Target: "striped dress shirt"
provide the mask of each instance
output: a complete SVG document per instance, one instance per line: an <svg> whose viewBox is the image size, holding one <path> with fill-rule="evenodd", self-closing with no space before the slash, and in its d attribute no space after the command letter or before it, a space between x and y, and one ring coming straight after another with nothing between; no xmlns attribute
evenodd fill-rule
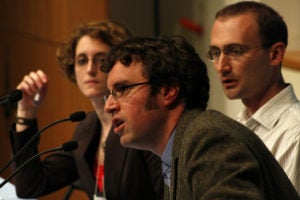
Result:
<svg viewBox="0 0 300 200"><path fill-rule="evenodd" d="M300 196L300 103L295 94L292 85L289 84L287 87L275 96L255 112L252 116L248 117L246 108L242 111L241 111L237 117L237 121L243 124L256 133L261 139L272 153L286 173L295 187Z"/></svg>

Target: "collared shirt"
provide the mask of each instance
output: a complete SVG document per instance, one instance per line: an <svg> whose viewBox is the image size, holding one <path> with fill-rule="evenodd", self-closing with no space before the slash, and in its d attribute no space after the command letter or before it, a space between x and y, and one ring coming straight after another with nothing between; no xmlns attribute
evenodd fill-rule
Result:
<svg viewBox="0 0 300 200"><path fill-rule="evenodd" d="M292 85L289 85L255 112L252 116L248 117L246 108L237 116L237 120L255 132L259 136L277 160L288 176L300 195L300 103L295 94Z"/></svg>
<svg viewBox="0 0 300 200"><path fill-rule="evenodd" d="M169 186L170 187L171 170L172 154L172 148L174 139L175 131L176 130L174 130L171 136L168 141L167 145L163 153L162 154L161 158L162 162L162 172L165 184Z"/></svg>

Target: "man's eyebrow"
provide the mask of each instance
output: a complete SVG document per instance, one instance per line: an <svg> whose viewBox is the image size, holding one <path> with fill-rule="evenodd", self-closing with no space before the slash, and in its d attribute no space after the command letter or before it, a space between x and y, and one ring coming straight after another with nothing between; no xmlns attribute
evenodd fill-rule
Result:
<svg viewBox="0 0 300 200"><path fill-rule="evenodd" d="M81 54L76 54L75 57L87 57L86 53L79 53Z"/></svg>
<svg viewBox="0 0 300 200"><path fill-rule="evenodd" d="M121 80L116 82L111 86L114 88L115 88L129 84L129 81L127 80Z"/></svg>
<svg viewBox="0 0 300 200"><path fill-rule="evenodd" d="M224 46L226 47L237 46L242 47L243 46L247 46L247 45L239 43L231 43Z"/></svg>
<svg viewBox="0 0 300 200"><path fill-rule="evenodd" d="M234 46L239 47L243 47L247 46L247 45L239 43L231 43L224 45L222 48L222 49L226 48L231 47L236 47ZM209 48L212 49L221 49L220 47L214 45L210 45Z"/></svg>
<svg viewBox="0 0 300 200"><path fill-rule="evenodd" d="M220 48L214 45L210 45L209 48Z"/></svg>

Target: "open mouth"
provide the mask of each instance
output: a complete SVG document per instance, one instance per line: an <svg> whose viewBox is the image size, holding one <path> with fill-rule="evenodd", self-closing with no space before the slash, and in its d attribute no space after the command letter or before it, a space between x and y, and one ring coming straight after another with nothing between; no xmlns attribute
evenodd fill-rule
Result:
<svg viewBox="0 0 300 200"><path fill-rule="evenodd" d="M237 84L237 81L233 79L224 79L222 82L224 86L224 87L228 88L233 87Z"/></svg>
<svg viewBox="0 0 300 200"><path fill-rule="evenodd" d="M123 121L119 119L115 119L117 118L113 119L112 123L114 128L114 132L118 134L119 134L123 127L122 125L124 124L124 121Z"/></svg>
<svg viewBox="0 0 300 200"><path fill-rule="evenodd" d="M123 121L116 119L114 119L112 123L113 123L113 125L115 128L121 125L122 123L123 125Z"/></svg>

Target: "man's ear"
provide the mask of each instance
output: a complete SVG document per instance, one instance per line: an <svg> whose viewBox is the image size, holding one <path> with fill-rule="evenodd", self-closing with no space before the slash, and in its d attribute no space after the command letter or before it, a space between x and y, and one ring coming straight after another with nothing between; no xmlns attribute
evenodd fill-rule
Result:
<svg viewBox="0 0 300 200"><path fill-rule="evenodd" d="M165 86L167 87L162 87L161 90L162 97L164 102L164 104L168 106L173 104L178 101L179 90L180 90L179 86Z"/></svg>
<svg viewBox="0 0 300 200"><path fill-rule="evenodd" d="M271 48L271 53L270 51L271 57L271 65L274 66L278 66L282 63L284 55L286 48L284 44L285 43L279 42L277 43L275 43Z"/></svg>

